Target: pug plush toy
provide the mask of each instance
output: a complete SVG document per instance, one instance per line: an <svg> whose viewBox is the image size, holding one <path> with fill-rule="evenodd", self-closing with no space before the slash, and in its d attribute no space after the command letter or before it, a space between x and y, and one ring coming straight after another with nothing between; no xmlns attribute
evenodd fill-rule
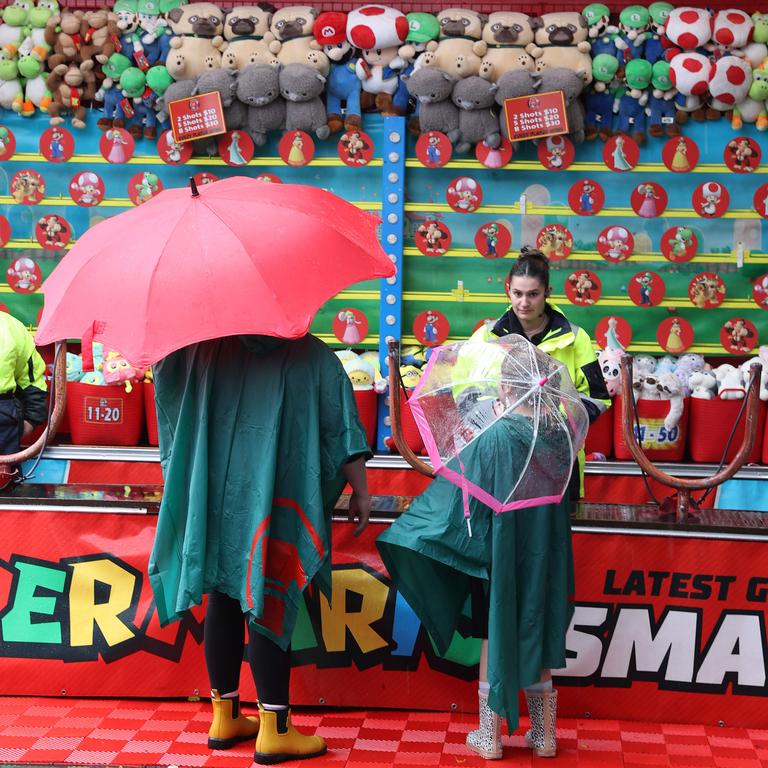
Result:
<svg viewBox="0 0 768 768"><path fill-rule="evenodd" d="M206 2L198 2L173 8L168 14L169 22L173 35L170 41L170 51L167 57L166 66L172 77L176 80L195 78L203 72L221 66L221 52L224 14L216 5Z"/></svg>

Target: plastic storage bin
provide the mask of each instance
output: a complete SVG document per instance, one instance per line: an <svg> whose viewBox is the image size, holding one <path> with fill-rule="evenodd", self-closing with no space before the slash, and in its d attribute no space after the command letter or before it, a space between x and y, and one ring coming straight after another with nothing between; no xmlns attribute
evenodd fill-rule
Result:
<svg viewBox="0 0 768 768"><path fill-rule="evenodd" d="M612 405L591 424L586 437L585 448L585 454L599 453L603 454L606 458L610 457L613 449L614 413L615 409Z"/></svg>
<svg viewBox="0 0 768 768"><path fill-rule="evenodd" d="M377 413L377 393L372 389L367 390L354 390L354 394L361 422L365 429L367 442L372 448L375 447L376 435Z"/></svg>
<svg viewBox="0 0 768 768"><path fill-rule="evenodd" d="M139 444L144 424L144 394L142 385L134 385L130 393L122 386L100 386L85 384L78 382L68 382L67 393L68 400L69 428L73 444L127 446Z"/></svg>
<svg viewBox="0 0 768 768"><path fill-rule="evenodd" d="M692 398L689 426L689 455L693 462L719 463L727 441L734 427L743 400L724 400L717 398L711 400ZM748 459L749 464L760 462L763 449L766 414L766 403L761 402L759 407L756 439ZM743 414L734 432L734 436L726 456L726 462L734 457L742 442L745 429L745 418Z"/></svg>
<svg viewBox="0 0 768 768"><path fill-rule="evenodd" d="M404 439L413 452L420 455L424 454L425 450L422 438L412 414L411 409L406 400L401 399L401 413L402 431Z"/></svg>
<svg viewBox="0 0 768 768"><path fill-rule="evenodd" d="M646 456L653 461L677 462L683 460L685 453L690 404L687 397L683 405L683 411L677 426L668 432L664 426L664 420L670 409L671 401L659 400L637 400L639 422L639 432L638 439ZM633 458L624 440L622 420L622 397L615 398L614 408L614 457L618 460L629 460Z"/></svg>

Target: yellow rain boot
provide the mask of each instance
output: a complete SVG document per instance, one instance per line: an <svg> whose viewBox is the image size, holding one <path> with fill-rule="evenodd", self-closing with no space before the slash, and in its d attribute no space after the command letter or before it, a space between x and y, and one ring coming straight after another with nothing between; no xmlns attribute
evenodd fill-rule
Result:
<svg viewBox="0 0 768 768"><path fill-rule="evenodd" d="M255 717L248 717L241 714L239 696L228 698L221 698L218 691L214 689L211 694L213 709L213 721L208 734L208 748L213 749L228 749L240 742L255 738L259 731L259 719Z"/></svg>
<svg viewBox="0 0 768 768"><path fill-rule="evenodd" d="M261 725L257 739L254 760L257 764L273 764L295 759L303 759L318 756L324 754L327 748L324 739L318 736L308 736L300 733L291 725L290 709L273 710L265 709L259 703L259 710Z"/></svg>

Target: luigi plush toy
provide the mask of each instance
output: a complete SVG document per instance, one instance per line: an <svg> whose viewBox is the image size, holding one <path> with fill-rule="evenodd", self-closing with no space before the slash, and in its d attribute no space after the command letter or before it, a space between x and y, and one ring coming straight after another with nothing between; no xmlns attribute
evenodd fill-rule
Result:
<svg viewBox="0 0 768 768"><path fill-rule="evenodd" d="M629 134L638 144L643 145L646 141L646 117L645 108L649 95L648 91L652 77L652 65L643 59L633 59L626 64L624 75L624 88L619 91L614 102L614 113L618 115L615 127L616 132Z"/></svg>
<svg viewBox="0 0 768 768"><path fill-rule="evenodd" d="M647 8L637 5L631 5L621 11L619 17L619 35L616 41L616 45L624 54L625 63L631 60L642 59L644 55L644 47L650 25L650 14Z"/></svg>

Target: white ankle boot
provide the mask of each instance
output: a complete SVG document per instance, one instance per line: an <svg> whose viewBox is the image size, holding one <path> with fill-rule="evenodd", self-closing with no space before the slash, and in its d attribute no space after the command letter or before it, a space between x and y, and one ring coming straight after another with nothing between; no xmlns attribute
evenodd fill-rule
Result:
<svg viewBox="0 0 768 768"><path fill-rule="evenodd" d="M502 755L501 730L501 717L490 709L488 702L488 693L479 692L479 728L468 733L466 740L467 747L487 760L501 759Z"/></svg>
<svg viewBox="0 0 768 768"><path fill-rule="evenodd" d="M525 735L526 744L540 757L554 757L557 751L556 734L557 691L553 689L548 691L534 692L525 691L525 695L532 727Z"/></svg>

